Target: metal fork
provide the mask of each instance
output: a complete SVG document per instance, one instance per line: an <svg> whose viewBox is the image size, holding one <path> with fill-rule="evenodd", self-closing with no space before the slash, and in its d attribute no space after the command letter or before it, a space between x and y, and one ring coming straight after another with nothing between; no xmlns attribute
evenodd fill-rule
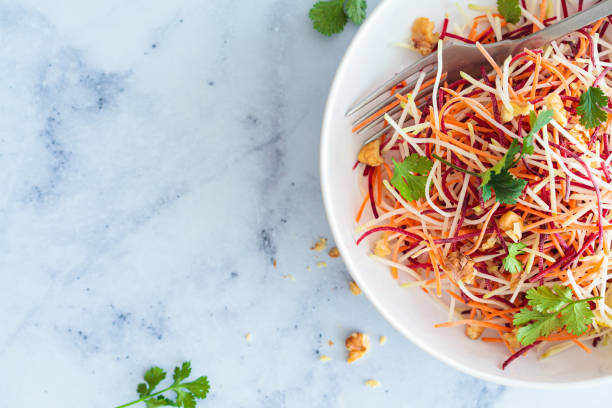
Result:
<svg viewBox="0 0 612 408"><path fill-rule="evenodd" d="M538 48L592 23L601 18L612 14L612 0L605 0L588 9L564 19L559 23L554 24L525 37L514 40L504 40L497 43L482 45L499 66L508 55L512 55L526 48ZM424 81L434 78L437 71L437 53L434 52L398 73L364 98L351 106L344 116L351 116L359 112L359 116L353 123L353 127L358 127L367 119L396 99L395 94L412 89L421 73L425 73ZM447 73L445 80L450 83L460 78L461 71L473 76L478 73L481 66L489 64L475 45L457 42L453 42L444 47L442 57L442 71ZM358 134L369 133L370 130L379 128L383 121L384 115L382 113L371 122L355 131ZM397 116L402 109L399 104L387 112L392 117ZM398 89L385 99L380 98L385 94L389 94L392 89L406 80L406 85ZM372 140L389 129L381 128L363 143ZM421 90L419 94L432 90L432 85ZM417 107L422 107L425 103L424 99Z"/></svg>

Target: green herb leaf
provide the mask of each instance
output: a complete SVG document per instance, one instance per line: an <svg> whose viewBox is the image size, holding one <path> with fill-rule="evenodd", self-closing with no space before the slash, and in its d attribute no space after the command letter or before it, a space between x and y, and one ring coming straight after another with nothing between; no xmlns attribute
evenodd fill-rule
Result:
<svg viewBox="0 0 612 408"><path fill-rule="evenodd" d="M521 11L519 5L519 0L497 0L497 8L500 13L508 23L515 24L519 21L521 15Z"/></svg>
<svg viewBox="0 0 612 408"><path fill-rule="evenodd" d="M608 105L608 98L600 88L591 86L580 97L579 105L576 110L579 115L581 115L580 122L586 129L597 127L607 120L607 112L600 108Z"/></svg>
<svg viewBox="0 0 612 408"><path fill-rule="evenodd" d="M140 403L144 403L149 408L166 406L190 408L196 408L196 400L206 398L210 388L207 377L202 376L191 382L182 382L188 378L191 373L191 366L190 362L183 362L180 367L175 367L173 378L174 382L166 388L156 392L153 392L159 383L165 379L166 375L165 371L158 367L153 367L144 374L145 383L138 384L137 389L140 399L115 407L122 408ZM163 394L172 390L176 395L175 399L173 400Z"/></svg>
<svg viewBox="0 0 612 408"><path fill-rule="evenodd" d="M350 18L352 22L359 25L363 22L366 17L366 13L367 5L366 0L346 0L345 7L346 14Z"/></svg>
<svg viewBox="0 0 612 408"><path fill-rule="evenodd" d="M504 269L513 274L517 273L521 271L523 266L522 262L515 258L525 252L521 250L527 246L523 243L518 243L508 244L508 254L503 260Z"/></svg>
<svg viewBox="0 0 612 408"><path fill-rule="evenodd" d="M174 384L177 384L188 377L191 373L191 367L190 362L183 362L182 366L179 368L180 367L175 367L173 376Z"/></svg>
<svg viewBox="0 0 612 408"><path fill-rule="evenodd" d="M528 291L526 296L532 309L522 308L514 317L513 324L517 327L521 326L517 333L517 339L524 345L529 345L536 341L538 337L546 336L559 329L565 328L569 333L576 335L582 335L591 323L594 316L589 306L588 301L599 299L599 296L586 299L574 300L570 288L557 284L552 288L544 286L532 288Z"/></svg>
<svg viewBox="0 0 612 408"><path fill-rule="evenodd" d="M557 284L553 288L544 286L533 288L527 292L526 296L528 300L528 304L535 310L546 313L558 312L564 305L573 301L572 297L571 288Z"/></svg>
<svg viewBox="0 0 612 408"><path fill-rule="evenodd" d="M515 177L508 171L512 168L521 160L524 155L533 153L534 149L533 142L533 136L552 120L553 111L542 111L537 117L532 111L530 114L530 122L532 126L531 130L523 139L522 148L515 138L512 142L504 156L491 168L480 174L471 172L454 165L434 154L432 156L436 159L455 169L464 173L480 177L482 181L480 187L482 191L484 201L489 200L495 191L497 201L504 204L515 204L517 199L521 194L527 182L523 180ZM515 160L516 154L520 155Z"/></svg>
<svg viewBox="0 0 612 408"><path fill-rule="evenodd" d="M345 13L343 4L345 0L331 0L327 1L320 1L314 4L309 13L309 18L312 20L314 29L327 36L342 32L347 22L347 16Z"/></svg>
<svg viewBox="0 0 612 408"><path fill-rule="evenodd" d="M483 198L485 201L489 199L491 195L490 191L491 189L495 192L497 201L503 204L515 204L517 199L521 194L527 182L526 181L515 177L505 169L501 173L497 174L494 173L490 175L490 181L485 185L481 184L483 191Z"/></svg>
<svg viewBox="0 0 612 408"><path fill-rule="evenodd" d="M398 162L392 159L394 166L393 176L390 183L399 191L403 198L409 201L413 201L425 196L425 187L427 179L427 175L434 164L428 158L420 156L416 153L406 157L403 162ZM412 174L414 173L422 174L420 176Z"/></svg>
<svg viewBox="0 0 612 408"><path fill-rule="evenodd" d="M206 396L209 391L210 387L207 377L202 376L192 382L184 385L190 391L198 398L204 399Z"/></svg>

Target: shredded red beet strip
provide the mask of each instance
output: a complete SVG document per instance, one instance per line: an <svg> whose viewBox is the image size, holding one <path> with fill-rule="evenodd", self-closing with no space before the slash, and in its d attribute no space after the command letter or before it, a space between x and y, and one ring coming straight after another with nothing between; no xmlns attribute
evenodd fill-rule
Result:
<svg viewBox="0 0 612 408"><path fill-rule="evenodd" d="M603 245L603 230L602 219L603 217L602 212L601 195L600 190L590 170L590 169L578 155L562 146L551 142L551 146L552 145L560 150L563 150L567 154L575 159L582 165L586 172L595 190L597 199L598 215L598 219L599 241L600 245Z"/></svg>
<svg viewBox="0 0 612 408"><path fill-rule="evenodd" d="M591 63L592 61L593 66L595 66L594 44L592 37L588 31L583 28L582 28L577 31L584 35L588 39L589 43L589 48Z"/></svg>
<svg viewBox="0 0 612 408"><path fill-rule="evenodd" d="M481 231L476 231L476 232L464 234L465 235L460 235L455 237L438 239L434 240L434 243L439 244L443 244L457 242L466 239L472 238L477 236L480 235ZM485 233L489 233L493 231L493 228L489 227L485 232Z"/></svg>
<svg viewBox="0 0 612 408"><path fill-rule="evenodd" d="M510 65L520 58L526 56L527 54L526 52L522 52L520 53L519 53L513 57L510 63ZM543 51L539 49L534 49L536 50L529 50L532 52L538 54L542 53Z"/></svg>
<svg viewBox="0 0 612 408"><path fill-rule="evenodd" d="M458 234L462 226L465 219L465 214L467 210L467 203L465 199L462 204L459 221L458 221L454 237L458 236ZM456 244L458 243L454 242L451 247L454 250L456 248Z"/></svg>
<svg viewBox="0 0 612 408"><path fill-rule="evenodd" d="M552 265L530 278L528 282L533 282L544 277L548 273L554 269L561 268L572 262L573 260L578 258L591 244L598 235L592 234L583 245L579 251L572 254L566 254L566 256L558 260Z"/></svg>
<svg viewBox="0 0 612 408"><path fill-rule="evenodd" d="M501 117L496 96L492 93L489 93L492 104L493 110L494 118L497 122L501 123ZM495 85L489 79L484 66L480 67L481 74L486 85L495 89ZM507 142L501 133L499 129L495 128L498 142L503 146L507 146Z"/></svg>
<svg viewBox="0 0 612 408"><path fill-rule="evenodd" d="M373 185L373 177L374 173L373 169L369 171L368 178L368 189L370 202L372 211L375 218L379 217L376 207L374 196Z"/></svg>
<svg viewBox="0 0 612 408"><path fill-rule="evenodd" d="M578 6L578 10L579 12L582 11L583 5L583 0L579 0Z"/></svg>
<svg viewBox="0 0 612 408"><path fill-rule="evenodd" d="M444 34L446 37L456 39L469 44L475 44L475 41L469 40L469 39L452 33L448 32Z"/></svg>
<svg viewBox="0 0 612 408"><path fill-rule="evenodd" d="M561 0L562 9L564 18L568 17L568 12L567 7L566 0Z"/></svg>
<svg viewBox="0 0 612 408"><path fill-rule="evenodd" d="M542 342L539 340L531 344L520 349L509 357L508 359L503 362L502 366L502 370L506 368L509 364L517 358L536 346Z"/></svg>
<svg viewBox="0 0 612 408"><path fill-rule="evenodd" d="M414 239L418 241L424 240L419 236L415 234L409 232L397 227L385 226L380 227L376 227L371 229L367 231L357 240L356 245L359 245L363 239L372 234L376 232L385 231L390 231L398 233L410 238Z"/></svg>
<svg viewBox="0 0 612 408"><path fill-rule="evenodd" d="M490 298L493 299L502 303L511 308L515 308L517 306L508 300L498 295L495 295Z"/></svg>
<svg viewBox="0 0 612 408"><path fill-rule="evenodd" d="M496 235L502 246L504 250L506 256L509 252L506 244L502 234L497 223L493 217L492 216L490 222L491 222L495 231Z"/></svg>
<svg viewBox="0 0 612 408"><path fill-rule="evenodd" d="M448 25L449 21L448 18L445 18L443 24L442 30L440 35L439 38L440 40L444 39Z"/></svg>
<svg viewBox="0 0 612 408"><path fill-rule="evenodd" d="M443 192L454 205L458 204L458 200L455 199L448 188L446 180L448 175L452 169L450 168L443 173L442 174L441 179L441 183Z"/></svg>
<svg viewBox="0 0 612 408"><path fill-rule="evenodd" d="M606 67L605 67L603 71L598 75L594 81L592 86L595 87L596 87L599 82L605 77L606 73L610 71L612 68L612 67L608 66Z"/></svg>

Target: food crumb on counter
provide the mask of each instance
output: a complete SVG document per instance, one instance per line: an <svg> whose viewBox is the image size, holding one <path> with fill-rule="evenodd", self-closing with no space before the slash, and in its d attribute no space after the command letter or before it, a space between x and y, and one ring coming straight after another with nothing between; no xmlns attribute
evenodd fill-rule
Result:
<svg viewBox="0 0 612 408"><path fill-rule="evenodd" d="M275 259L273 259L273 267L276 268L277 266L277 260Z"/></svg>
<svg viewBox="0 0 612 408"><path fill-rule="evenodd" d="M360 288L359 287L354 281L350 281L349 284L350 291L351 291L353 295L357 296L361 294L362 293Z"/></svg>
<svg viewBox="0 0 612 408"><path fill-rule="evenodd" d="M320 238L311 248L311 250L315 251L320 252L326 249L327 241L327 239L325 238Z"/></svg>
<svg viewBox="0 0 612 408"><path fill-rule="evenodd" d="M322 268L327 267L327 263L324 261L320 261L322 262L317 262L316 265L318 268Z"/></svg>
<svg viewBox="0 0 612 408"><path fill-rule="evenodd" d="M311 269L310 265L309 267L308 265L306 268L307 271L310 271Z"/></svg>
<svg viewBox="0 0 612 408"><path fill-rule="evenodd" d="M387 341L387 337L383 335L384 336L380 336L379 340L379 344L382 345L384 345Z"/></svg>
<svg viewBox="0 0 612 408"><path fill-rule="evenodd" d="M250 332L246 334L245 337L245 338L247 342L251 342L253 335L252 337L252 332L251 334Z"/></svg>
<svg viewBox="0 0 612 408"><path fill-rule="evenodd" d="M338 258L340 255L339 250L335 247L334 247L330 249L328 253L329 257L334 258Z"/></svg>
<svg viewBox="0 0 612 408"><path fill-rule="evenodd" d="M331 360L331 357L330 357L326 355L321 355L319 358L320 361L323 362L327 362Z"/></svg>
<svg viewBox="0 0 612 408"><path fill-rule="evenodd" d="M365 384L370 387L373 388L380 387L381 385L381 384L378 380L372 379L365 381Z"/></svg>
<svg viewBox="0 0 612 408"><path fill-rule="evenodd" d="M345 342L345 346L349 353L347 360L348 363L351 363L361 358L369 351L370 347L370 343L368 335L363 333L358 332L354 332L348 337Z"/></svg>
<svg viewBox="0 0 612 408"><path fill-rule="evenodd" d="M287 275L282 275L282 278L287 279L294 281L296 280L294 276L295 275L289 274L285 274Z"/></svg>
<svg viewBox="0 0 612 408"><path fill-rule="evenodd" d="M330 346L330 347L334 345L334 342L332 340L328 340L328 346Z"/></svg>

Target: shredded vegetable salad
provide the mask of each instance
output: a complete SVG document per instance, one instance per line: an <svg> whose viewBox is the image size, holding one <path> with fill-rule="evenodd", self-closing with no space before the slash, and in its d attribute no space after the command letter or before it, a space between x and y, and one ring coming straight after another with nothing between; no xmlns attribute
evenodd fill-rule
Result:
<svg viewBox="0 0 612 408"><path fill-rule="evenodd" d="M372 258L390 267L390 275L403 287L424 292L448 311L447 321L431 322L441 330L461 326L470 340L497 343L509 353L501 368L533 349L542 359L576 346L588 353L612 339L612 280L610 256L612 248L612 182L610 126L612 121L611 85L612 19L610 15L540 49L526 49L497 65L481 44L525 36L582 9L583 1L559 0L498 1L498 7L469 6L481 14L470 20L463 10L464 23L444 19L440 33L433 33L434 23L423 17L416 20L412 29L412 42L403 46L425 54L436 51L440 62L445 41L474 42L489 62L477 77L462 73L459 81L447 84L444 71L428 82L421 76L412 90L403 83L391 90L396 100L367 119L364 124L384 115L386 132L361 148L356 165L363 200L356 215L357 245L370 245ZM395 114L389 107L402 106Z"/></svg>

